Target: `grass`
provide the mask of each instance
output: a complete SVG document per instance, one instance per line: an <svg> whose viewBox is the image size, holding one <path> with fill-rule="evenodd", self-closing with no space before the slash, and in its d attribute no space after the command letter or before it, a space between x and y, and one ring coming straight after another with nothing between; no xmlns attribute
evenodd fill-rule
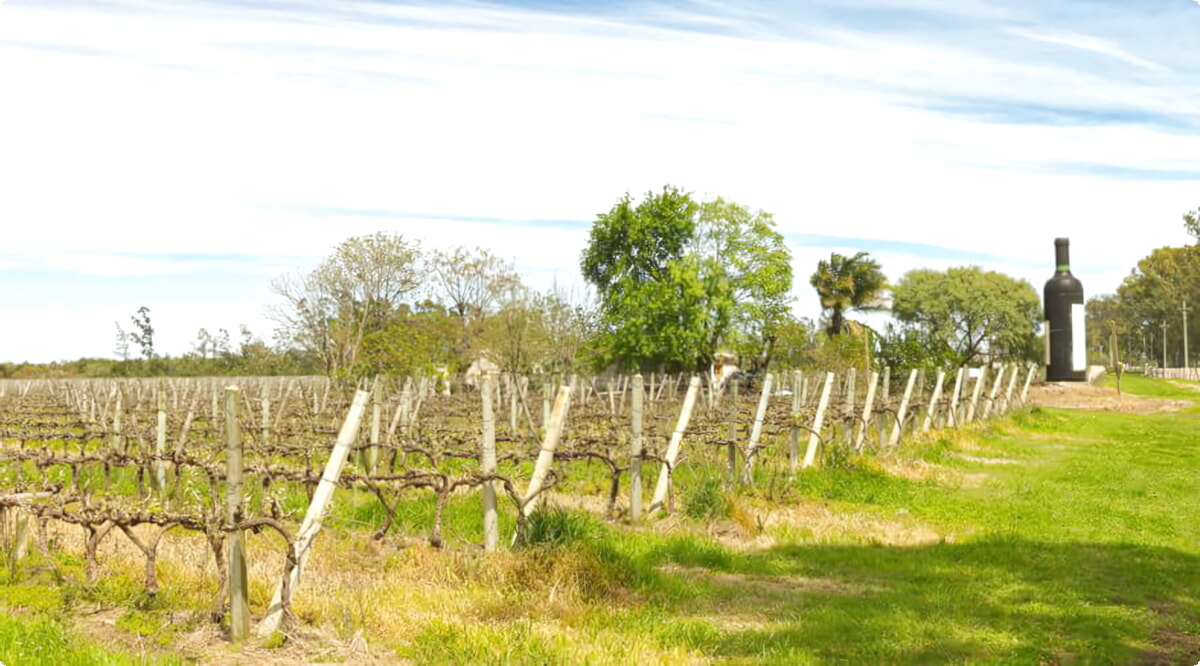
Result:
<svg viewBox="0 0 1200 666"><path fill-rule="evenodd" d="M1147 414L1033 408L1000 421L907 444L897 454L844 459L837 468L786 474L759 467L760 491L733 493L724 490L720 466L681 468L679 516L651 519L634 528L551 506L534 514L524 547L486 556L469 545L481 541L477 495L454 496L447 505L443 528L451 548L441 551L419 544L400 549L369 539L383 516L372 495L340 493L294 606L306 626L323 628L346 643L361 632L373 649L420 663L828 663L1194 663L1200 654L1200 499L1195 480L1200 464L1195 409ZM124 663L129 651L83 643L69 628L70 613L80 602L125 607L115 630L169 647L172 636L159 631L173 612L204 606L211 582L169 557L159 563L164 592L151 607L139 606L137 571L111 552L106 561L119 571L91 590L80 590L68 562L60 563L68 581L45 595L49 580L28 575L0 578L0 658L11 666L31 654L47 663ZM390 535L425 536L432 525L434 494L415 490L405 496ZM1178 384L1129 375L1121 383L1125 392L1162 399L1195 401L1200 394ZM270 591L270 567L252 568L252 608L259 613ZM726 543L717 527L741 524L741 535ZM512 535L511 506L502 505L502 535ZM251 550L278 551L265 537L254 537Z"/></svg>

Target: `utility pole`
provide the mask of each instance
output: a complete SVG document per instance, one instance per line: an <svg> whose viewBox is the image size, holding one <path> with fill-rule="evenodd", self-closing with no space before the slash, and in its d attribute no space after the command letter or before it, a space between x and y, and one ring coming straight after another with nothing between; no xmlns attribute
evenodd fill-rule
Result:
<svg viewBox="0 0 1200 666"><path fill-rule="evenodd" d="M1183 358L1183 366L1185 370L1185 377L1186 375L1186 371L1189 366L1188 353L1188 339L1187 326L1188 322L1187 318L1189 310L1187 309L1186 299L1183 299L1182 311L1183 315L1183 349L1184 353Z"/></svg>
<svg viewBox="0 0 1200 666"><path fill-rule="evenodd" d="M1166 330L1168 325L1166 321L1164 321L1159 325L1162 331L1163 343L1163 348L1162 365L1164 372L1167 367L1167 347Z"/></svg>

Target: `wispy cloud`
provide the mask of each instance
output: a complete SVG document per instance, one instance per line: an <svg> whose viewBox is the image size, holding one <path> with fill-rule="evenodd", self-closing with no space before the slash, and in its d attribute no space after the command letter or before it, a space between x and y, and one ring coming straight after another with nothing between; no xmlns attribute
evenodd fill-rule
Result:
<svg viewBox="0 0 1200 666"><path fill-rule="evenodd" d="M1153 247L1185 241L1178 215L1195 206L1195 178L1200 166L1200 9L1186 2L1098 3L1091 0L962 0L664 1L386 2L66 0L54 3L10 2L0 7L0 96L20 102L0 106L0 275L36 270L111 282L131 312L150 281L202 284L221 274L267 301L269 274L310 266L348 236L392 229L434 245L462 243L492 247L538 280L578 281L577 262L591 221L627 191L636 196L669 183L773 212L796 251L798 277L837 242L880 254L890 275L919 265L972 260L1034 276L1053 236L1070 235L1081 259L1098 267L1131 265ZM0 331L0 357L48 354L43 340ZM1110 290L1125 271L1103 272L1088 280L1089 289ZM797 279L800 312L815 316L805 279ZM192 330L202 324L181 307L171 326ZM1133 236L1097 230L1137 228Z"/></svg>
<svg viewBox="0 0 1200 666"><path fill-rule="evenodd" d="M1164 72L1169 71L1165 66L1131 54L1119 46L1107 40L1089 36L1070 33L1050 34L1024 29L1011 29L1011 33L1028 39L1066 46L1106 56L1147 69Z"/></svg>

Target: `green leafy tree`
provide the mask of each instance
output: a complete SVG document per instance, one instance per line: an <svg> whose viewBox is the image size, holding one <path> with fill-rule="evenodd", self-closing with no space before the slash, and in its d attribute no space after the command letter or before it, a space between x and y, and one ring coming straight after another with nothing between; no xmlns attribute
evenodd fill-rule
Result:
<svg viewBox="0 0 1200 666"><path fill-rule="evenodd" d="M697 230L692 250L699 263L704 293L704 317L705 357L723 347L738 347L744 363L748 360L757 370L765 370L770 362L775 342L790 313L793 278L791 255L771 215L764 211L752 212L744 206L719 198L701 205Z"/></svg>
<svg viewBox="0 0 1200 666"><path fill-rule="evenodd" d="M661 193L649 193L637 204L626 194L608 213L599 215L581 259L582 276L597 290L599 323L596 339L597 359L603 363L617 362L625 367L706 368L712 363L712 353L723 345L737 345L739 335L757 338L760 353L769 359L771 340L786 314L792 282L790 256L770 216L721 199L699 204L679 188L665 187Z"/></svg>
<svg viewBox="0 0 1200 666"><path fill-rule="evenodd" d="M1038 359L1036 331L1042 319L1041 303L1037 293L1029 283L994 271L984 271L976 266L951 268L944 271L920 269L907 272L892 290L892 314L900 321L913 327L935 342L944 344L949 351L948 358L955 364L963 365L988 360Z"/></svg>
<svg viewBox="0 0 1200 666"><path fill-rule="evenodd" d="M1120 305L1119 318L1128 344L1140 349L1140 358L1161 361L1163 353L1163 322L1167 323L1166 333L1169 364L1182 363L1182 307L1185 300L1200 299L1200 244L1181 247L1167 247L1155 249L1151 254L1139 261L1137 266L1118 288L1116 296ZM1189 315L1188 332L1192 336L1198 323L1193 310ZM1189 302L1189 309L1199 306L1200 302ZM1193 348L1191 338L1188 347Z"/></svg>
<svg viewBox="0 0 1200 666"><path fill-rule="evenodd" d="M600 304L601 328L597 341L600 358L605 362L616 362L628 368L643 366L695 367L704 342L700 303L706 298L697 263L688 251L695 236L699 205L686 192L667 186L660 194L648 193L642 202L635 204L629 195L625 195L609 212L599 215L581 259L582 276L596 288Z"/></svg>
<svg viewBox="0 0 1200 666"><path fill-rule="evenodd" d="M887 289L887 281L878 262L871 258L867 252L859 252L851 257L832 252L829 261L821 260L809 283L816 289L823 310L828 317L827 335L832 338L845 331L845 315L848 311L879 309L883 307L883 298Z"/></svg>

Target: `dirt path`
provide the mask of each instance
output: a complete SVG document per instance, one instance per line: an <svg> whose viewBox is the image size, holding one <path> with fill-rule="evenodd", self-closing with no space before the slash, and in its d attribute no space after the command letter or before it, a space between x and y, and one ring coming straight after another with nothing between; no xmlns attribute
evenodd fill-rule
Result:
<svg viewBox="0 0 1200 666"><path fill-rule="evenodd" d="M1033 386L1030 390L1030 403L1039 406L1070 409L1080 409L1142 414L1177 411L1195 405L1190 401L1150 398L1123 393L1119 395L1114 388L1092 386L1084 383L1064 383L1049 383ZM1190 387L1197 391L1200 387Z"/></svg>

